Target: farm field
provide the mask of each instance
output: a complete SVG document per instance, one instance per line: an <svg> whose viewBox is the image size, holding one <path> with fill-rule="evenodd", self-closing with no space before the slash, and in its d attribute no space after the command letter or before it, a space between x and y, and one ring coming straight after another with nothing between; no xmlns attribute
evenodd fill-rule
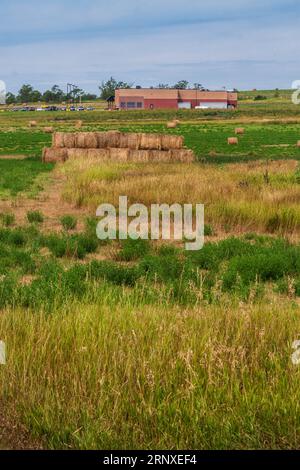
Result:
<svg viewBox="0 0 300 470"><path fill-rule="evenodd" d="M185 137L186 146L194 150L198 161L190 164L101 163L91 159L79 159L56 165L41 163L42 148L50 145L51 136L42 129L50 124L58 131L75 131L76 118L61 114L40 113L36 127L28 128L29 114L1 112L0 120L0 337L7 345L7 366L0 368L1 409L0 430L0 448L92 449L292 449L300 446L300 370L291 361L293 341L300 339L300 148L296 145L300 138L300 116L298 107L289 103L288 95L277 100L270 94L265 103L253 103L250 91L237 112L178 112L181 123L176 129L166 129L166 120L174 117L171 112L83 113L81 131L118 129L124 132L176 133ZM103 242L96 238L96 208L103 202L118 204L119 195L127 195L130 203L205 203L205 246L198 252L187 252L180 242L119 241ZM237 146L229 146L226 138L234 136L236 126L246 129Z"/></svg>

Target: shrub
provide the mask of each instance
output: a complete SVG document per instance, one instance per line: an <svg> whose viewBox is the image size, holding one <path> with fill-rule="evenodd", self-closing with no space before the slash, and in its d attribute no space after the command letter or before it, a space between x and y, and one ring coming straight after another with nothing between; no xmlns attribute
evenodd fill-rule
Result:
<svg viewBox="0 0 300 470"><path fill-rule="evenodd" d="M28 211L27 214L27 218L29 223L43 223L44 219L44 218L43 214L39 211Z"/></svg>
<svg viewBox="0 0 300 470"><path fill-rule="evenodd" d="M12 213L3 213L5 214L1 214L1 219L4 226L7 227L12 226L15 222L15 215Z"/></svg>
<svg viewBox="0 0 300 470"><path fill-rule="evenodd" d="M66 231L75 229L77 225L77 219L74 217L70 215L66 215L62 217L61 218L60 220L63 227Z"/></svg>
<svg viewBox="0 0 300 470"><path fill-rule="evenodd" d="M122 241L122 247L121 251L118 256L118 259L122 261L134 261L141 258L149 253L150 249L150 245L148 240L144 240L140 239L136 240L133 240L129 238L129 239Z"/></svg>

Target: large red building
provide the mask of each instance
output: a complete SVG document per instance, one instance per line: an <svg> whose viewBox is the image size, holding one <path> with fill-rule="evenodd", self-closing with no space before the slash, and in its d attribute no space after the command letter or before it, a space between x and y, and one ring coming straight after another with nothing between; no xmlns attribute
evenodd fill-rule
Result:
<svg viewBox="0 0 300 470"><path fill-rule="evenodd" d="M137 88L135 89L117 89L115 93L115 108L127 110L138 109L192 109L196 107L221 109L236 108L238 101L237 92L219 91L184 90L176 89L147 89Z"/></svg>

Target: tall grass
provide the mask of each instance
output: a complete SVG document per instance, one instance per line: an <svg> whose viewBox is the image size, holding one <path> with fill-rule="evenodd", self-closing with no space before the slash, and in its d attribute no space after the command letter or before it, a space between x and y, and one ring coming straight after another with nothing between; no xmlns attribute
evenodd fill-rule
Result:
<svg viewBox="0 0 300 470"><path fill-rule="evenodd" d="M63 195L64 200L82 207L87 207L95 211L99 204L108 202L118 206L120 195L127 195L130 203L140 202L149 206L153 203L180 203L205 204L205 222L222 229L226 226L231 230L244 231L255 230L264 232L285 234L296 232L300 227L300 189L297 163L293 161L283 161L264 163L234 164L223 167L196 164L184 165L165 165L137 164L132 166L108 164L102 167L96 162L81 159L67 162L62 170L67 180Z"/></svg>
<svg viewBox="0 0 300 470"><path fill-rule="evenodd" d="M19 415L33 435L43 438L49 448L104 449L134 448L153 449L267 449L299 448L300 416L298 407L300 380L298 370L291 362L292 343L298 336L300 329L299 309L284 301L240 306L234 302L220 306L204 306L191 309L139 305L135 306L128 301L124 292L120 303L119 290L102 283L98 304L69 303L67 307L54 309L50 316L42 311L7 309L0 317L1 339L7 341L8 365L0 369L0 386L9 411L10 407L18 410Z"/></svg>

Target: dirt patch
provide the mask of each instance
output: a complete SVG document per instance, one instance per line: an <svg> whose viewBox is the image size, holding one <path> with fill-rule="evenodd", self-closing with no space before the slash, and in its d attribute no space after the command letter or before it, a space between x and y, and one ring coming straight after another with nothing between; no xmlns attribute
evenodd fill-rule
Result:
<svg viewBox="0 0 300 470"><path fill-rule="evenodd" d="M23 196L19 196L11 200L0 200L0 213L10 212L14 214L16 218L16 224L22 225L27 223L27 211L39 211L44 215L45 219L42 225L43 230L50 231L60 231L62 227L59 219L64 215L71 215L77 218L78 222L77 227L78 232L84 228L84 220L87 215L91 215L86 209L78 208L62 200L61 194L63 190L65 181L64 177L53 175L45 190L39 193L35 199L30 199Z"/></svg>
<svg viewBox="0 0 300 470"><path fill-rule="evenodd" d="M0 410L1 408L0 417L0 450L42 450L45 446L40 442L32 438L29 433L27 429L23 425L19 423L18 418L12 414L6 414L4 402L3 404L0 400Z"/></svg>

